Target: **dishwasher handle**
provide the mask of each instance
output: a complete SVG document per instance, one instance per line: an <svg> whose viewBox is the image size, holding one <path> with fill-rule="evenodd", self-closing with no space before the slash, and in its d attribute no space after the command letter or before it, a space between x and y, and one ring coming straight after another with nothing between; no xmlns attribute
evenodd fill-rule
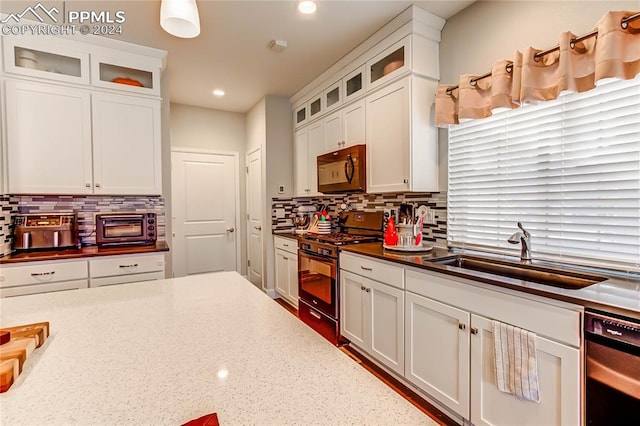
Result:
<svg viewBox="0 0 640 426"><path fill-rule="evenodd" d="M584 318L585 324L585 335L588 339L590 335L598 336L602 339L625 343L640 348L640 323L632 320L627 320L592 312L585 312Z"/></svg>

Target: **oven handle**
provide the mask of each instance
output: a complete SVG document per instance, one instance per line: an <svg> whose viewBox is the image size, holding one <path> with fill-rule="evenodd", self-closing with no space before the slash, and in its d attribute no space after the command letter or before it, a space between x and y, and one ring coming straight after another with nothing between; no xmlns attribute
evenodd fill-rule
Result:
<svg viewBox="0 0 640 426"><path fill-rule="evenodd" d="M327 256L312 252L306 251L302 249L298 249L298 254L309 258L323 259L324 260L335 261L336 259L330 256Z"/></svg>

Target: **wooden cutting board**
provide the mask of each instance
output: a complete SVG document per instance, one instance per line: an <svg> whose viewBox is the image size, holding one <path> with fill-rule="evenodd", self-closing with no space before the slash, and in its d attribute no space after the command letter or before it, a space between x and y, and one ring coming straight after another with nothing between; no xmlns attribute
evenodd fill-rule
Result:
<svg viewBox="0 0 640 426"><path fill-rule="evenodd" d="M0 334L4 337L3 342L0 346L0 393L6 392L15 381L21 372L28 357L34 350L42 345L49 335L49 322L43 322L0 329ZM5 341L8 333L9 339Z"/></svg>

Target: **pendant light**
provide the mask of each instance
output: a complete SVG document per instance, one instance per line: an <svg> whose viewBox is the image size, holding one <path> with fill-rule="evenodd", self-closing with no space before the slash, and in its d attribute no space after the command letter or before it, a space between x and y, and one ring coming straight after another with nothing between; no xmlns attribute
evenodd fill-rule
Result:
<svg viewBox="0 0 640 426"><path fill-rule="evenodd" d="M200 34L200 23L198 9L195 0L162 0L160 16L160 23L162 28L168 33L177 37L186 38L194 38Z"/></svg>

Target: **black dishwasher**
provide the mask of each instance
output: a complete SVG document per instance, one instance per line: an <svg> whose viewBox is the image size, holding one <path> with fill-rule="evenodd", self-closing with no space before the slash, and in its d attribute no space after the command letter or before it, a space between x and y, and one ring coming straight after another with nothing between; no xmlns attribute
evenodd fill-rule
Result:
<svg viewBox="0 0 640 426"><path fill-rule="evenodd" d="M586 365L586 425L627 425L638 420L640 413L640 321L595 311L586 311L585 315Z"/></svg>

